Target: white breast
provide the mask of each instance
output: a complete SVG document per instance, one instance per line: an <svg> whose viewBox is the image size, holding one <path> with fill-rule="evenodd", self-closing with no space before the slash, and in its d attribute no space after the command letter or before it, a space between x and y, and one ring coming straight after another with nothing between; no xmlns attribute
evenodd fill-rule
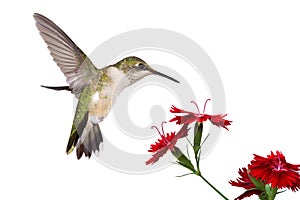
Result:
<svg viewBox="0 0 300 200"><path fill-rule="evenodd" d="M89 119L93 121L93 123L98 123L104 119L108 114L116 98L122 90L123 89L127 86L128 86L127 81L129 84L129 81L125 74L121 71L114 67L110 67L107 71L107 74L110 80L108 84L99 92L97 91L92 97L92 101L90 105L90 115L93 116Z"/></svg>
<svg viewBox="0 0 300 200"><path fill-rule="evenodd" d="M120 70L115 67L110 67L107 72L109 77L110 77L112 81L110 89L114 90L112 91L110 91L114 101L118 95L119 95L122 90L130 84L130 82L128 78L125 73L124 73Z"/></svg>

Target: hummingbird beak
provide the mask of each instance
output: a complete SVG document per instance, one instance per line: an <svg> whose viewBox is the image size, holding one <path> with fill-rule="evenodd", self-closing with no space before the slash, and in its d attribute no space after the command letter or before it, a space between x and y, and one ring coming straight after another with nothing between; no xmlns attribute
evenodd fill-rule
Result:
<svg viewBox="0 0 300 200"><path fill-rule="evenodd" d="M160 75L158 76L164 77L175 82L180 83L179 81L171 77L157 71L154 71L153 69L153 74L156 75Z"/></svg>

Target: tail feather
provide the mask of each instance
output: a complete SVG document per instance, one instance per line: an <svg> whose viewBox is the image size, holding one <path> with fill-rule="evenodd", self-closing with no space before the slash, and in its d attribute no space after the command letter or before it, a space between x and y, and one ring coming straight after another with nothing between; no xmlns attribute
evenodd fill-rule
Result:
<svg viewBox="0 0 300 200"><path fill-rule="evenodd" d="M78 148L77 146L76 153L78 160L82 157L83 153L84 153L86 157L90 158L91 156L91 152L85 148L85 147L82 143Z"/></svg>
<svg viewBox="0 0 300 200"><path fill-rule="evenodd" d="M85 127L87 125L88 117L88 112L86 112L81 122L77 127L73 124L72 127L71 133L69 139L66 150L67 154L71 153L73 150L78 141L79 137L81 137Z"/></svg>
<svg viewBox="0 0 300 200"><path fill-rule="evenodd" d="M67 146L66 151L68 154L72 152L75 147L76 147L76 151L77 157L79 160L81 158L84 153L86 157L90 158L92 153L92 152L99 151L99 147L103 140L102 134L100 128L98 124L94 124L90 121L88 120L89 116L88 112L86 112L81 122L77 127L73 124L71 133Z"/></svg>
<svg viewBox="0 0 300 200"><path fill-rule="evenodd" d="M93 151L94 152L99 151L99 147L102 142L103 142L103 138L98 124L92 124L91 127L89 126L86 127L86 136L84 137L80 137L76 146L77 158L80 159L84 153L86 157L90 158Z"/></svg>
<svg viewBox="0 0 300 200"><path fill-rule="evenodd" d="M47 86L41 85L41 87L45 88L59 91L62 90L72 91L69 86Z"/></svg>
<svg viewBox="0 0 300 200"><path fill-rule="evenodd" d="M76 154L78 159L80 159L82 157L83 153L84 150L82 149L84 148L83 145L80 145L80 146L76 148Z"/></svg>
<svg viewBox="0 0 300 200"><path fill-rule="evenodd" d="M99 134L94 134L94 138L93 136L95 143L95 147L97 151L99 151L99 147L100 145L103 141L103 139L101 131L99 125L95 126L93 126L94 132L95 133L101 133Z"/></svg>
<svg viewBox="0 0 300 200"><path fill-rule="evenodd" d="M97 148L96 139L95 137L93 141L92 136L93 135L89 134L88 139L88 144L90 144L90 147L87 148L90 150L94 150L94 151L98 150L100 148L98 146L98 149Z"/></svg>

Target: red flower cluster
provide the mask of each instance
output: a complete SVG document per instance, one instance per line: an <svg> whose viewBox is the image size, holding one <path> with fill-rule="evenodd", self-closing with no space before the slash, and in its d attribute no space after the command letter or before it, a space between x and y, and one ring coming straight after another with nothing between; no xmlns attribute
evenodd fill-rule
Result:
<svg viewBox="0 0 300 200"><path fill-rule="evenodd" d="M222 127L228 130L229 129L225 126L231 125L231 121L224 119L227 115L227 114L210 115L206 114L205 113L205 109L207 102L211 99L207 99L204 105L203 114L200 113L198 105L193 101L190 102L193 103L194 103L198 111L198 113L191 112L183 110L178 108L173 105L172 106L170 110L171 113L184 113L188 115L178 116L177 114L172 120L171 118L170 122L176 121L176 124L189 124L194 122L195 121L199 122L200 123L205 121L210 120L213 125L220 127Z"/></svg>
<svg viewBox="0 0 300 200"><path fill-rule="evenodd" d="M158 161L160 157L161 157L169 150L173 151L174 147L177 142L178 139L185 137L188 135L189 128L186 127L189 125L184 125L179 131L176 135L175 132L168 133L166 134L164 133L163 124L167 122L162 122L162 132L161 134L157 127L153 126L152 128L156 128L161 138L156 142L150 146L150 150L148 150L148 152L152 152L154 153L151 158L147 161L146 162L147 166L148 164L152 164Z"/></svg>
<svg viewBox="0 0 300 200"><path fill-rule="evenodd" d="M246 197L248 197L254 194L259 195L265 192L257 188L251 180L250 177L252 177L260 181L264 184L269 184L273 188L279 189L286 188L291 190L296 191L300 189L300 175L298 172L300 169L300 165L296 165L286 162L285 157L281 152L277 151L275 155L272 151L266 158L258 155L254 154L254 158L248 166L248 170L245 168L240 169L239 173L241 177L234 181L228 182L233 186L242 187L248 190L234 200L240 200Z"/></svg>
<svg viewBox="0 0 300 200"><path fill-rule="evenodd" d="M293 191L297 191L300 187L300 176L298 172L296 172L300 170L300 165L296 165L286 162L285 156L281 152L277 151L275 155L272 151L267 157L267 158L254 154L254 158L248 166L248 168L252 177L262 180L264 183L269 184L274 188L287 188Z"/></svg>
<svg viewBox="0 0 300 200"><path fill-rule="evenodd" d="M203 113L203 114L200 114L198 106L194 101L192 101L196 106L198 110L198 114L180 109L179 109L174 106L171 107L170 112L173 113L185 113L188 115L180 116L175 116L172 120L171 118L170 122L176 121L176 124L183 125L179 132L176 134L173 132L165 134L163 128L163 124L167 122L162 122L162 135L160 132L157 127L153 126L152 128L156 128L161 138L154 144L151 145L149 150L147 151L154 153L150 159L145 163L148 164L152 164L158 161L160 157L161 157L169 150L173 151L174 147L177 142L177 140L188 135L189 128L188 127L189 124L195 122L193 121L203 122L209 120L215 125L219 127L222 127L228 130L229 129L225 126L231 125L231 121L226 120L223 118L227 115L218 114L220 115L212 115L204 114L205 113L205 109L207 102L211 99L207 99L204 106Z"/></svg>

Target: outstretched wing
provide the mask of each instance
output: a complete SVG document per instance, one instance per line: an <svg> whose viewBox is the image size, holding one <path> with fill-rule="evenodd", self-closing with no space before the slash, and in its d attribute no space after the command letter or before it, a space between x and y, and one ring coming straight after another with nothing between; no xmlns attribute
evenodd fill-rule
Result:
<svg viewBox="0 0 300 200"><path fill-rule="evenodd" d="M54 23L50 20L44 16L36 13L35 12L34 17L37 27L40 32L40 34L48 46L48 50L49 49L54 60L60 68L64 74L72 92L78 98L80 94L86 85L90 84L92 80L98 77L97 69L94 65L89 59L75 43Z"/></svg>

